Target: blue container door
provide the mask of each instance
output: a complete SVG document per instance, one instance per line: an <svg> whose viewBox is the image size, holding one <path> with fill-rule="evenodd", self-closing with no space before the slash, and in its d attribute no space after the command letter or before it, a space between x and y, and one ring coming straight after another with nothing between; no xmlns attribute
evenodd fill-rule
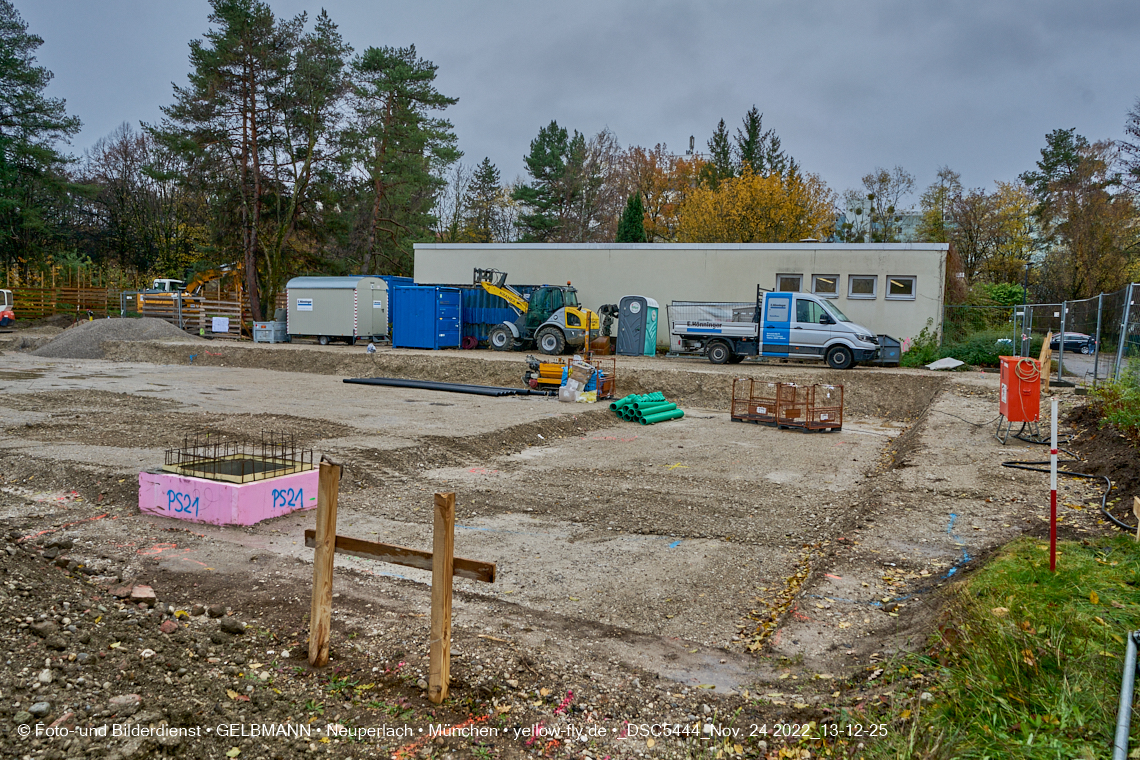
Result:
<svg viewBox="0 0 1140 760"><path fill-rule="evenodd" d="M391 308L393 323L392 343L394 347L421 348L435 348L434 332L435 298L436 293L434 288L422 287L398 287L394 289L397 294L395 301L396 306Z"/></svg>
<svg viewBox="0 0 1140 760"><path fill-rule="evenodd" d="M460 345L462 329L462 298L460 292L456 289L438 288L435 299L435 315L434 348L458 347Z"/></svg>

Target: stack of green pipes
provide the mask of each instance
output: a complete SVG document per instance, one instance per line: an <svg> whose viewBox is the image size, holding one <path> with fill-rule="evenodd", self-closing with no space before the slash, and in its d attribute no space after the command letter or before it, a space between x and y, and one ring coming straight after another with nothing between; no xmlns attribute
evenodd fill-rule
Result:
<svg viewBox="0 0 1140 760"><path fill-rule="evenodd" d="M685 413L674 403L669 403L660 391L642 395L632 394L610 404L610 409L623 419L629 421L636 421L643 425L647 425L683 417Z"/></svg>

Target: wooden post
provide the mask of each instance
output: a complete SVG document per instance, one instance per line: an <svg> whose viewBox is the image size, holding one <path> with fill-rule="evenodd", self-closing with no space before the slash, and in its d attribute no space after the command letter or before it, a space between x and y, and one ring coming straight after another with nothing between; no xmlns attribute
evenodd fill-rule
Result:
<svg viewBox="0 0 1140 760"><path fill-rule="evenodd" d="M1045 337L1042 347L1039 360L1040 367L1040 371L1042 378L1043 386L1042 390L1046 391L1050 391L1051 372L1052 352L1050 346L1052 335L1051 330Z"/></svg>
<svg viewBox="0 0 1140 760"><path fill-rule="evenodd" d="M434 499L434 517L432 571L431 617L429 685L428 694L430 701L439 705L447 696L449 683L452 584L454 537L455 493L442 494L436 493Z"/></svg>
<svg viewBox="0 0 1140 760"><path fill-rule="evenodd" d="M1138 525L1137 528L1137 532L1135 540L1140 543L1140 497L1134 496L1134 500L1133 513L1137 520Z"/></svg>
<svg viewBox="0 0 1140 760"><path fill-rule="evenodd" d="M330 646L333 574L336 531L337 505L341 467L322 460L319 471L319 477L314 560L314 575L310 619L309 652L309 664L323 668L328 663Z"/></svg>

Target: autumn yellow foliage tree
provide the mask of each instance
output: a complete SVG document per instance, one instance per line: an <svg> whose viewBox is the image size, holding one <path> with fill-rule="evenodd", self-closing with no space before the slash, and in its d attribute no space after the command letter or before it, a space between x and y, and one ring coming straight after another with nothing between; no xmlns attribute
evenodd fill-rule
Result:
<svg viewBox="0 0 1140 760"><path fill-rule="evenodd" d="M665 144L660 143L650 150L636 145L631 147L623 155L624 172L628 186L627 195L640 191L645 211L644 226L649 242L675 242L677 235L680 209L687 195L696 187L698 175L704 162L696 157L677 156L669 152Z"/></svg>
<svg viewBox="0 0 1140 760"><path fill-rule="evenodd" d="M834 225L836 196L818 175L798 173L759 175L746 166L741 175L718 183L716 189L700 187L689 193L681 208L678 235L679 242L710 242L773 243L795 242L805 238L823 239L829 236Z"/></svg>

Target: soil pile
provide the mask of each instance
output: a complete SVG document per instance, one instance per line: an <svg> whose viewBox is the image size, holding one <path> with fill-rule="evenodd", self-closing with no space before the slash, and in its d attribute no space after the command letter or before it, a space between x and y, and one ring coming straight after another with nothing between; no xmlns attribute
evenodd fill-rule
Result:
<svg viewBox="0 0 1140 760"><path fill-rule="evenodd" d="M150 341L179 340L196 341L200 340L162 320L153 318L134 319L107 319L82 322L68 329L46 344L32 351L32 355L50 358L81 359L99 359L106 358L103 348L104 341Z"/></svg>
<svg viewBox="0 0 1140 760"><path fill-rule="evenodd" d="M1069 448L1075 450L1085 461L1075 467L1080 470L1091 474L1108 476L1113 482L1113 498L1123 497L1120 509L1114 510L1114 514L1128 522L1134 522L1130 516L1132 504L1130 496L1140 496L1140 451L1112 425L1101 426L1101 414L1091 403L1076 409L1067 420L1074 428L1074 435Z"/></svg>

